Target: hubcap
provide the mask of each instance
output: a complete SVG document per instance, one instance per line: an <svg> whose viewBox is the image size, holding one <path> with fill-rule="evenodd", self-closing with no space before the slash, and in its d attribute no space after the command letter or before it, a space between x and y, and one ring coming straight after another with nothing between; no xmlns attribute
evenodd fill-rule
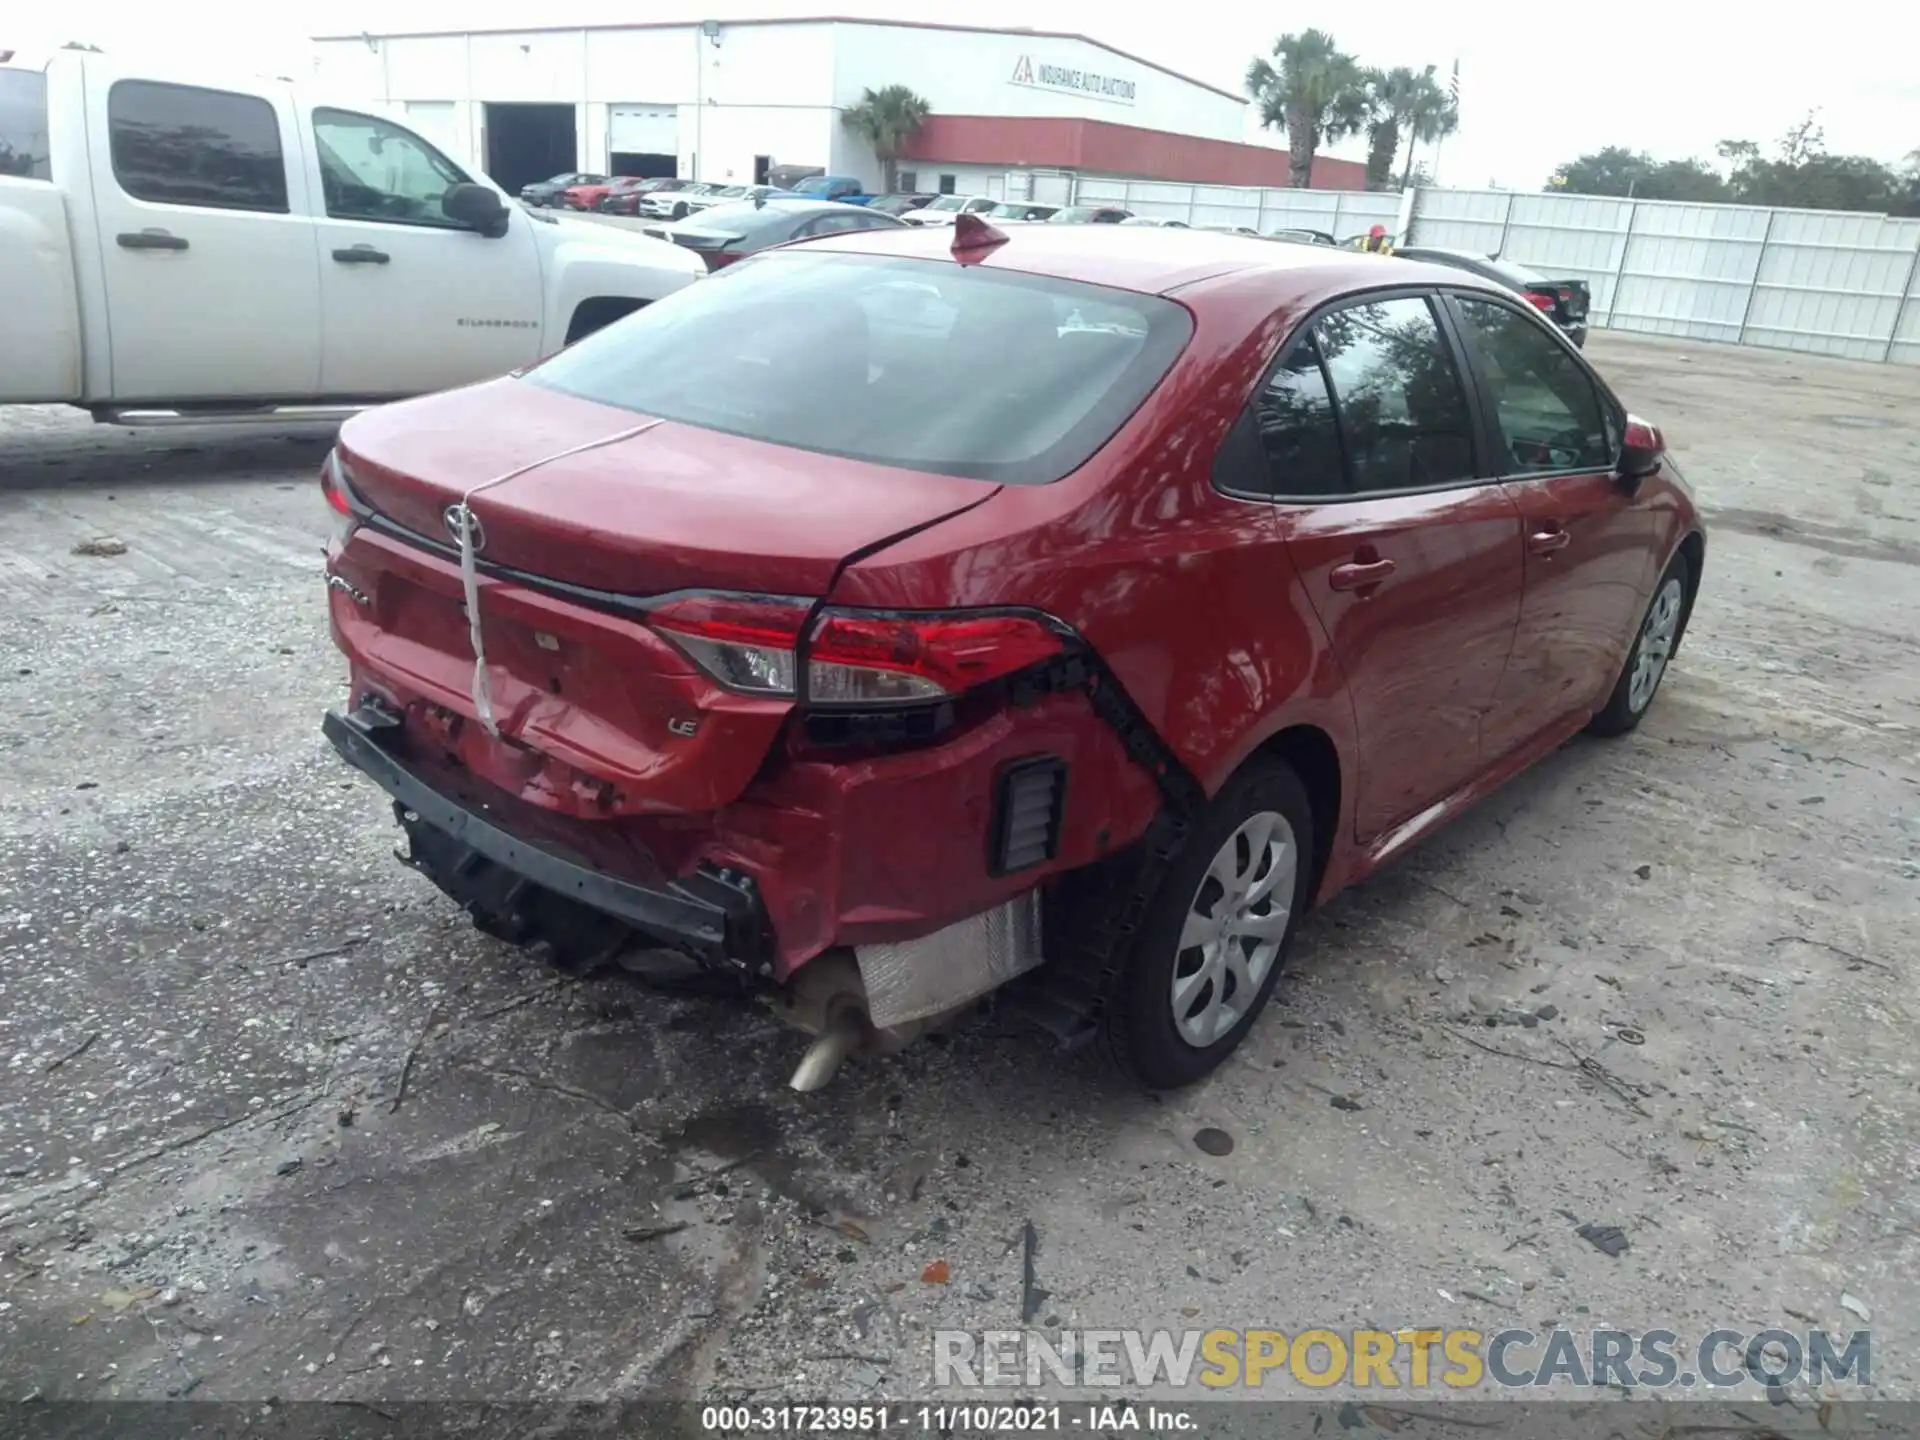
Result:
<svg viewBox="0 0 1920 1440"><path fill-rule="evenodd" d="M1189 1045L1203 1049L1225 1036L1244 1016L1275 963L1289 926L1298 872L1298 850L1290 823L1278 812L1262 811L1248 817L1217 851L1192 900L1179 943L1169 998L1177 1031Z"/></svg>
<svg viewBox="0 0 1920 1440"><path fill-rule="evenodd" d="M1676 577L1667 580L1659 590L1647 614L1636 650L1628 695L1629 707L1636 715L1650 702L1659 684L1671 654L1683 603L1683 590L1680 580Z"/></svg>

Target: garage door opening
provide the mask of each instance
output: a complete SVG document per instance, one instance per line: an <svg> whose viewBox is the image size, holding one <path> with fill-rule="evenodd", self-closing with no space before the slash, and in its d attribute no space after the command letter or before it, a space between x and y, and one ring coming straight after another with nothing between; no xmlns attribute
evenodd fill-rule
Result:
<svg viewBox="0 0 1920 1440"><path fill-rule="evenodd" d="M645 178L670 178L679 175L678 106L669 104L636 102L611 105L609 115L608 149L612 174Z"/></svg>
<svg viewBox="0 0 1920 1440"><path fill-rule="evenodd" d="M578 144L574 106L563 104L487 103L484 107L485 145L485 168L488 175L509 194L516 194L523 185L578 169Z"/></svg>
<svg viewBox="0 0 1920 1440"><path fill-rule="evenodd" d="M610 157L611 164L610 175L645 178L672 178L678 174L677 156L672 154L614 151Z"/></svg>

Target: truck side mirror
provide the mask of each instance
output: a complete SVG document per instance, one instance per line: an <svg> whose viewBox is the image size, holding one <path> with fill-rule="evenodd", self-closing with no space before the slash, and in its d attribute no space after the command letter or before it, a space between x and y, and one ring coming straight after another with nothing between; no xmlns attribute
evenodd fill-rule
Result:
<svg viewBox="0 0 1920 1440"><path fill-rule="evenodd" d="M442 198L442 210L448 217L489 238L500 238L508 232L509 212L496 193L487 187L472 183L458 183L449 187Z"/></svg>

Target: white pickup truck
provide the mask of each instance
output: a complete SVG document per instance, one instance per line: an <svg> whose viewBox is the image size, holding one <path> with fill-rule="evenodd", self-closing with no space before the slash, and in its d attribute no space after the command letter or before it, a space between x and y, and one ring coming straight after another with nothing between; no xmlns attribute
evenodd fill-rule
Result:
<svg viewBox="0 0 1920 1440"><path fill-rule="evenodd" d="M705 274L695 253L643 234L532 213L395 121L349 104L330 105L283 80L210 81L125 67L106 54L62 51L37 68L0 55L0 403L70 403L120 423L322 414L471 382L513 370Z"/></svg>

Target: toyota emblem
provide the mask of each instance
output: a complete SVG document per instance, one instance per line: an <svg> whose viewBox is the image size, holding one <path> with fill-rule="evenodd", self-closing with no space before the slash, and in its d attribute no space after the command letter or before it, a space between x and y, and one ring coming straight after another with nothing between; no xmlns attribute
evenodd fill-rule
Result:
<svg viewBox="0 0 1920 1440"><path fill-rule="evenodd" d="M479 517L463 503L446 506L443 512L443 524L457 545L465 537L470 537L472 550L477 554L484 549L486 541L484 529Z"/></svg>

